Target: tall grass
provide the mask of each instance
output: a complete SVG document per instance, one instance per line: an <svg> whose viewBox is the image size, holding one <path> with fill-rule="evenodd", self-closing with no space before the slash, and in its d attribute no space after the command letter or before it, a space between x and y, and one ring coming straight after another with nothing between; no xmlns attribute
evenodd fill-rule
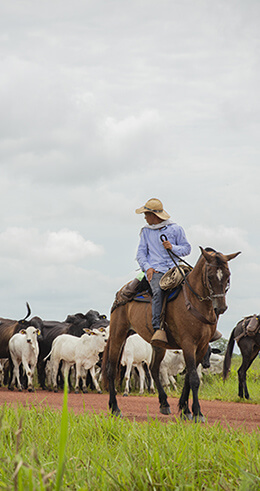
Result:
<svg viewBox="0 0 260 491"><path fill-rule="evenodd" d="M62 412L54 411L49 408L23 407L19 405L14 408L7 406L0 407L0 490L58 491L63 490L128 490L227 490L253 491L260 489L260 436L258 430L248 433L245 428L234 429L230 427L227 431L218 423L212 426L190 423L184 423L178 420L165 423L150 419L148 414L146 423L139 423L114 417L110 414L75 414L67 408L67 387L64 393L63 408ZM205 377L200 393L201 398L228 400L237 398L237 369L241 361L234 359L229 380L225 385L220 377ZM254 404L254 386L260 388L260 377L257 364L248 371L248 385ZM182 382L180 378L177 392L181 390Z"/></svg>
<svg viewBox="0 0 260 491"><path fill-rule="evenodd" d="M199 424L177 422L162 423L157 420L148 419L147 423L132 422L109 415L85 414L76 414L68 412L63 405L63 413L52 411L48 408L43 410L19 406L15 409L6 406L1 409L0 468L0 490L52 490L56 489L77 490L150 490L167 489L192 490L260 490L260 438L258 432L247 433L242 427L238 430L230 428L226 432L219 423L211 427Z"/></svg>

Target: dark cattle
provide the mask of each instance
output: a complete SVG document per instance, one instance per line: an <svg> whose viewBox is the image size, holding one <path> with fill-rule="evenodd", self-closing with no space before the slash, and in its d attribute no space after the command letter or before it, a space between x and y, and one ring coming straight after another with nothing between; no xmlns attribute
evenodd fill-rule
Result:
<svg viewBox="0 0 260 491"><path fill-rule="evenodd" d="M109 323L105 316L101 316L97 311L90 310L86 315L79 313L72 315L68 315L65 321L44 321L38 317L31 318L30 324L40 329L41 335L39 338L39 355L37 368L38 370L38 380L42 389L46 389L45 382L45 369L46 361L43 360L51 350L53 340L58 336L62 334L69 334L80 337L85 333L84 328L92 328L95 326L102 327L106 327Z"/></svg>
<svg viewBox="0 0 260 491"><path fill-rule="evenodd" d="M260 350L260 326L259 323L254 333L253 331L248 331L249 322L256 316L248 316L237 323L230 336L224 360L223 375L224 380L227 378L230 370L232 356L235 340L242 354L242 363L238 371L238 396L242 398L250 399L246 381L246 373L250 366L257 356ZM256 317L260 321L260 315Z"/></svg>

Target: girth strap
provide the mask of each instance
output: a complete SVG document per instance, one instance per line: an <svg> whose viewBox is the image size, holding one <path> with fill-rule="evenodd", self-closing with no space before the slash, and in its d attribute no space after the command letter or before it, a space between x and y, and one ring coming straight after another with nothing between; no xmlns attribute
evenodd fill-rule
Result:
<svg viewBox="0 0 260 491"><path fill-rule="evenodd" d="M212 325L216 324L217 320L213 322L212 322L207 319L198 311L196 309L191 303L188 298L185 284L183 284L183 288L182 286L184 297L185 303L187 310L199 320L205 324L209 324Z"/></svg>

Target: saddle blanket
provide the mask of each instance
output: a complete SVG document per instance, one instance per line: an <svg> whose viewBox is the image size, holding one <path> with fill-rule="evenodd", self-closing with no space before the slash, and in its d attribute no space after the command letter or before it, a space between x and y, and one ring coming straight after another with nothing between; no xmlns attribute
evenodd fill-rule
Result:
<svg viewBox="0 0 260 491"><path fill-rule="evenodd" d="M143 302L150 302L152 301L152 297L147 290L138 294L133 298L134 301ZM167 302L171 301L177 298L178 295L182 288L182 287L180 284L179 286L172 290L168 292L167 298Z"/></svg>

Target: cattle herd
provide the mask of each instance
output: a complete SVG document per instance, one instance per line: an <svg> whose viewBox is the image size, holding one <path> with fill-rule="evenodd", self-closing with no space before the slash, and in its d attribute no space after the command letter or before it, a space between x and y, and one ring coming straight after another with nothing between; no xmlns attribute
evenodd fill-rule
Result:
<svg viewBox="0 0 260 491"><path fill-rule="evenodd" d="M0 318L0 386L7 385L10 390L24 390L33 391L36 382L43 389L58 391L63 388L64 380L68 380L70 391L86 393L90 390L95 390L100 394L101 364L102 356L109 333L109 321L106 316L94 310L90 310L85 314L79 313L72 315L68 315L65 321L46 321L37 316L29 319L31 312L27 303L27 314L22 320L16 320ZM123 349L121 360L121 375L120 384L121 388L125 378L124 395L128 395L131 389L130 382L139 388L139 393L143 395L145 388L154 393L154 384L149 368L152 356L152 346L133 332L127 339ZM167 350L160 367L160 376L162 384L168 391L171 387L176 390L176 375L186 370L182 350ZM210 346L202 364L197 368L201 381L203 372L222 373L224 356L215 352Z"/></svg>

